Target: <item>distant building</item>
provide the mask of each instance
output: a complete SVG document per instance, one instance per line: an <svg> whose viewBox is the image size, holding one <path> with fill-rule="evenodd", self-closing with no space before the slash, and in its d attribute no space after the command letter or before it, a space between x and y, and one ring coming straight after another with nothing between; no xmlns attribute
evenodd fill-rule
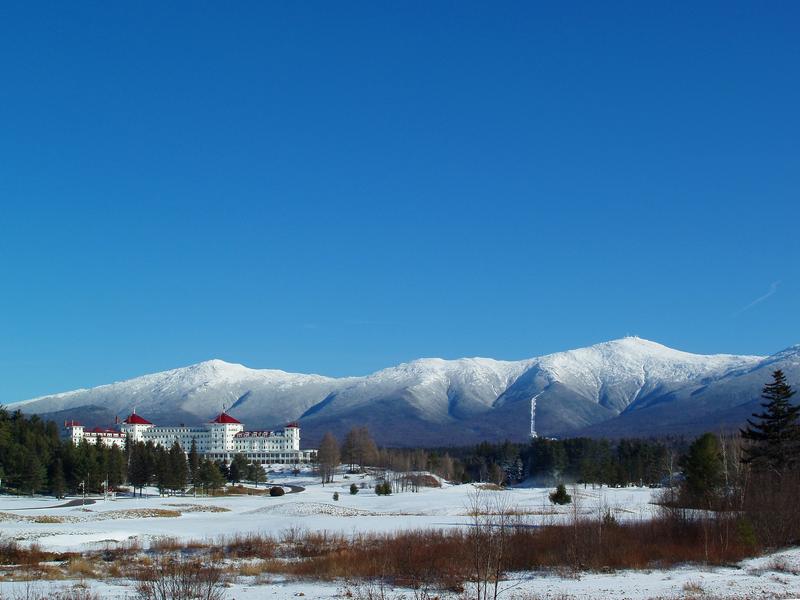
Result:
<svg viewBox="0 0 800 600"><path fill-rule="evenodd" d="M79 444L81 440L85 439L88 443L97 444L102 444L109 447L115 444L123 448L125 443L125 434L117 430L109 429L103 429L98 427L87 430L81 424L76 421L67 421L65 424L66 437L70 438L75 445Z"/></svg>
<svg viewBox="0 0 800 600"><path fill-rule="evenodd" d="M245 431L242 423L224 411L208 423L198 427L174 426L157 426L133 411L116 429L96 429L86 430L78 421L66 421L64 427L64 435L77 445L83 440L91 443L99 443L109 446L116 444L123 449L127 440L150 442L169 449L177 440L184 452L190 452L193 440L198 452L213 460L230 461L234 454L240 453L245 455L249 461L259 464L295 464L311 462L315 459L316 450L300 450L300 429L297 423L287 424L283 429L275 431Z"/></svg>

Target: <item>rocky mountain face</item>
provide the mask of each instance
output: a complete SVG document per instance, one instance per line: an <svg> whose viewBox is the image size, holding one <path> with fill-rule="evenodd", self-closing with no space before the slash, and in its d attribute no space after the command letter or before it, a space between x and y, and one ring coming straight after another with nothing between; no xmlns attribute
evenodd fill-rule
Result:
<svg viewBox="0 0 800 600"><path fill-rule="evenodd" d="M364 377L335 378L255 369L215 360L98 387L52 395L12 404L9 408L48 417L85 419L89 425L107 425L118 415L127 415L132 408L157 424L194 424L208 419L224 407L250 428L274 427L299 419L305 445L314 445L327 429L341 436L353 425L367 425L381 444L405 446L444 446L490 440L524 440L531 430L531 399L536 397L535 428L539 435L635 436L686 433L736 427L757 408L760 390L775 368L782 368L794 385L800 384L800 345L771 356L699 355L682 352L639 338L627 338L521 361L500 361L483 358L467 358L455 360L421 359L385 369Z"/></svg>

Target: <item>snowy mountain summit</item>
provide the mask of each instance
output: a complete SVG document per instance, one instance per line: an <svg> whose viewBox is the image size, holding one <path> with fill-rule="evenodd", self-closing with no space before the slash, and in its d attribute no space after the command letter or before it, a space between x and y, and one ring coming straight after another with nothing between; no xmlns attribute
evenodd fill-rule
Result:
<svg viewBox="0 0 800 600"><path fill-rule="evenodd" d="M305 438L313 443L328 429L341 435L353 425L368 425L380 443L395 445L446 445L492 439L524 439L529 433L531 399L536 397L536 430L543 435L575 433L621 435L671 433L714 424L715 419L730 425L754 403L771 369L785 367L791 377L800 378L800 345L772 356L700 355L683 352L638 337L628 337L591 346L519 361L501 361L485 358L442 359L425 358L391 367L363 377L334 378L247 367L217 359L107 385L47 396L12 404L10 408L57 418L75 417L104 424L132 408L161 424L201 422L224 407L250 427L279 426L287 421L300 420Z"/></svg>

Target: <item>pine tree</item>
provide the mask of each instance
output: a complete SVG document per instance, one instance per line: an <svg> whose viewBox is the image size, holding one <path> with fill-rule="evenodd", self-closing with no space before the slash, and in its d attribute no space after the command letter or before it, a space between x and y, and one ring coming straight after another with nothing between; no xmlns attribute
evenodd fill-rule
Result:
<svg viewBox="0 0 800 600"><path fill-rule="evenodd" d="M82 481L87 492L96 488L93 484L98 481L95 454L98 448L93 444L89 444L87 440L83 438L80 442L76 450L75 464L76 476L79 481Z"/></svg>
<svg viewBox="0 0 800 600"><path fill-rule="evenodd" d="M152 466L153 462L150 453L150 447L141 442L132 442L130 450L130 458L128 468L128 480L135 490L138 487L140 491L140 497L142 494L142 488L149 483L152 476Z"/></svg>
<svg viewBox="0 0 800 600"><path fill-rule="evenodd" d="M711 506L719 494L724 482L723 464L720 444L716 436L710 433L705 433L694 441L689 448L688 453L683 462L683 466L686 479L686 488L690 496L691 501L707 508Z"/></svg>
<svg viewBox="0 0 800 600"><path fill-rule="evenodd" d="M155 480L161 494L162 494L168 489L172 489L172 476L169 452L159 445L155 449Z"/></svg>
<svg viewBox="0 0 800 600"><path fill-rule="evenodd" d="M225 478L218 466L218 464L205 458L201 461L198 473L198 477L199 483L207 489L214 490L221 488L225 485Z"/></svg>
<svg viewBox="0 0 800 600"><path fill-rule="evenodd" d="M556 504L563 505L571 503L572 499L570 494L567 493L565 485L563 483L559 483L555 491L549 494L549 498L551 503Z"/></svg>
<svg viewBox="0 0 800 600"><path fill-rule="evenodd" d="M786 382L785 374L779 369L773 372L773 381L765 385L762 392L762 398L766 401L761 403L764 412L752 415L757 421L748 420L748 427L741 431L742 437L752 443L746 448L744 461L751 464L754 469L772 472L781 475L800 462L800 406L792 405L789 401L795 392Z"/></svg>
<svg viewBox="0 0 800 600"><path fill-rule="evenodd" d="M30 493L31 496L41 488L46 478L46 470L34 453L29 453L26 458L24 464L24 469L22 475L22 490Z"/></svg>
<svg viewBox="0 0 800 600"><path fill-rule="evenodd" d="M126 476L125 455L118 445L114 444L108 451L107 472L108 484L110 489L114 489L120 486L124 481Z"/></svg>
<svg viewBox="0 0 800 600"><path fill-rule="evenodd" d="M248 463L245 455L241 453L236 453L233 457L229 469L229 480L234 483L237 483L246 478L247 472L247 467Z"/></svg>
<svg viewBox="0 0 800 600"><path fill-rule="evenodd" d="M52 468L50 476L50 492L57 498L63 498L64 496L66 485L64 476L63 467L61 459L55 459Z"/></svg>
<svg viewBox="0 0 800 600"><path fill-rule="evenodd" d="M188 460L189 478L192 485L198 485L198 480L200 465L200 457L197 448L196 441L193 437L187 460Z"/></svg>
<svg viewBox="0 0 800 600"><path fill-rule="evenodd" d="M260 464L254 462L247 465L247 478L254 483L257 488L258 484L266 480L266 475L263 468Z"/></svg>
<svg viewBox="0 0 800 600"><path fill-rule="evenodd" d="M183 491L187 484L188 468L187 459L185 454L178 441L175 440L169 452L170 478L170 488L174 490L179 490Z"/></svg>

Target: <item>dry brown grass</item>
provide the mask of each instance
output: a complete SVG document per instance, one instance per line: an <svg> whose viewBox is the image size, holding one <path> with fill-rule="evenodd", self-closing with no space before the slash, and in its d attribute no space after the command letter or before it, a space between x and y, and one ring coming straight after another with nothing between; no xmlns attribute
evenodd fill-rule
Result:
<svg viewBox="0 0 800 600"><path fill-rule="evenodd" d="M67 576L73 578L96 578L98 574L96 562L89 559L80 557L74 557L66 562L65 572Z"/></svg>
<svg viewBox="0 0 800 600"><path fill-rule="evenodd" d="M47 524L51 523L56 524L68 522L74 522L78 520L77 518L51 515L40 515L34 516L22 515L5 512L0 512L0 522L25 522L43 524Z"/></svg>
<svg viewBox="0 0 800 600"><path fill-rule="evenodd" d="M178 503L176 504L168 504L167 506L178 508L183 513L189 513L204 512L215 513L230 512L228 508L211 505L205 505L191 504L187 503L183 504Z"/></svg>
<svg viewBox="0 0 800 600"><path fill-rule="evenodd" d="M180 517L182 513L178 511L158 508L141 508L137 509L131 509L119 510L96 513L93 519L99 521L103 520L126 519L151 518L173 518Z"/></svg>
<svg viewBox="0 0 800 600"><path fill-rule="evenodd" d="M460 529L411 531L350 536L338 533L287 529L278 537L248 534L210 540L185 542L174 538L156 539L146 551L135 542L82 554L45 552L35 546L26 549L12 542L0 543L0 564L13 565L12 572L39 573L42 578L129 578L154 567L165 555L220 566L231 576L261 577L270 574L280 574L309 580L378 581L415 589L443 589L458 590L473 577L474 559L490 529L477 533L473 526ZM703 521L683 519L666 512L661 518L621 523L611 520L581 520L568 524L529 527L520 519L510 519L504 531L504 550L499 560L501 573L544 570L564 574L593 571L664 568L686 563L722 565L730 564L758 553L761 549L738 537L735 516L721 516ZM787 566L776 563L774 571Z"/></svg>
<svg viewBox="0 0 800 600"><path fill-rule="evenodd" d="M268 572L271 572L271 566L268 562L261 560L256 560L252 561L240 562L236 567L236 572L239 576L250 577L258 577Z"/></svg>
<svg viewBox="0 0 800 600"><path fill-rule="evenodd" d="M503 489L502 487L494 483L484 483L480 484L475 484L475 488L485 491L502 491Z"/></svg>
<svg viewBox="0 0 800 600"><path fill-rule="evenodd" d="M33 518L33 522L40 524L57 524L64 523L65 519L62 517L51 515L40 515Z"/></svg>
<svg viewBox="0 0 800 600"><path fill-rule="evenodd" d="M433 476L428 474L413 474L402 477L402 481L413 486L419 487L436 488L440 488L441 484L440 480Z"/></svg>

